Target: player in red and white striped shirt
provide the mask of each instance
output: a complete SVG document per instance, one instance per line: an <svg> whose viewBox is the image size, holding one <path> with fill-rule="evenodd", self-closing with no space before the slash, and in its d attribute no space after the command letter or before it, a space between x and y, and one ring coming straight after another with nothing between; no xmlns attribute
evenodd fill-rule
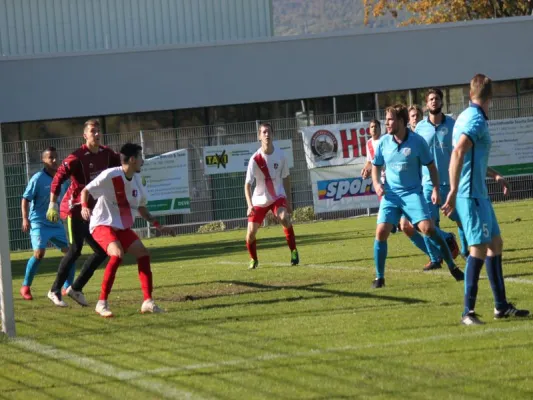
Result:
<svg viewBox="0 0 533 400"><path fill-rule="evenodd" d="M375 151L378 147L381 136L381 123L376 119L370 120L369 129L372 138L368 140L366 144L366 149L367 157L365 165L361 171L361 175L363 179L367 179L370 176L372 167L372 160L374 159ZM382 183L384 180L384 170L382 170Z"/></svg>
<svg viewBox="0 0 533 400"><path fill-rule="evenodd" d="M90 220L90 231L92 236L105 251L110 258L105 270L100 296L95 311L104 317L110 317L114 314L109 310L107 300L112 288L117 270L123 258L125 252L132 254L137 259L140 282L144 297L144 301L141 308L142 313L151 312L155 313L163 311L152 301L152 293L153 287L149 253L132 228L137 214L152 224L159 230L163 232L172 232L167 228L161 226L150 214L147 208L147 196L139 173L143 164L142 147L136 144L126 143L120 151L121 166L107 169L100 174L84 188L81 194L81 201L82 205L81 214L85 220ZM89 194L97 201L93 211L89 207Z"/></svg>
<svg viewBox="0 0 533 400"><path fill-rule="evenodd" d="M296 246L295 236L290 217L292 210L291 204L287 194L291 194L291 188L288 163L282 150L274 147L272 126L267 123L259 125L258 138L261 143L261 148L253 154L249 161L245 183L245 194L248 207L247 213L248 219L248 226L246 238L246 244L251 257L249 268L254 270L258 265L258 260L256 246L256 234L267 213L271 210L282 224L288 245L291 251L291 265L299 265L299 256ZM256 186L252 194L252 185L255 180Z"/></svg>

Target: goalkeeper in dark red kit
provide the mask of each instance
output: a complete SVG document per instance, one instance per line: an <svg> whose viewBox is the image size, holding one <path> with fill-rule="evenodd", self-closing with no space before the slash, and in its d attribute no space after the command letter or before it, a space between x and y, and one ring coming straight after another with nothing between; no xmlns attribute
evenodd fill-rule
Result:
<svg viewBox="0 0 533 400"><path fill-rule="evenodd" d="M101 172L108 168L121 165L119 155L107 147L100 145L100 122L94 118L85 122L83 135L85 140L85 144L65 158L55 174L51 187L49 208L46 217L52 222L58 222L61 213L61 219L67 219L69 242L69 249L59 264L57 276L48 294L48 298L57 306L66 308L67 304L62 299L61 288L68 276L69 268L80 257L85 240L95 252L85 262L77 279L73 285L67 289L66 293L82 306L88 305L81 291L98 267L107 257L105 252L92 237L89 232L89 222L84 220L81 215L81 204L80 195L85 186L89 183ZM62 185L69 178L71 182L69 188L62 200L59 213L57 201ZM95 202L91 197L89 207L94 207Z"/></svg>

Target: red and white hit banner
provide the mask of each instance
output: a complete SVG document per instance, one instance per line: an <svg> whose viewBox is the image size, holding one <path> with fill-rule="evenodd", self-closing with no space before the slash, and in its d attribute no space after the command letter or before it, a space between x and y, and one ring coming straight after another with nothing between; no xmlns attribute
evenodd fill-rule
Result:
<svg viewBox="0 0 533 400"><path fill-rule="evenodd" d="M357 123L351 123L306 127L301 129L307 164L309 169L353 164L361 162L362 158L366 158L366 143L370 136L368 129L369 122L361 122Z"/></svg>

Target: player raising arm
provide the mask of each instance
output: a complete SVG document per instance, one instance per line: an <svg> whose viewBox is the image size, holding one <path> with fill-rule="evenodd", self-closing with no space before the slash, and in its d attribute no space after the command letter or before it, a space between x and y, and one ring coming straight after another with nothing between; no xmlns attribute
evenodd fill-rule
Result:
<svg viewBox="0 0 533 400"><path fill-rule="evenodd" d="M67 252L60 262L56 278L48 294L48 298L57 306L66 308L67 304L62 299L61 287L67 279L71 267L81 255L84 241L88 243L94 252L84 263L77 280L84 283L79 286L81 287L90 279L96 269L106 259L106 254L93 239L89 233L89 224L81 218L81 208L80 193L85 186L101 172L107 168L120 165L119 155L109 148L100 145L100 122L94 118L85 122L83 134L86 143L67 157L58 168L50 188L50 203L46 216L48 220L55 223L60 218L57 202L63 182L70 178L70 185L68 190L61 202L61 218L67 219L70 246ZM68 288L66 293L80 304L86 307L87 303L80 291L78 296L74 297ZM94 200L90 198L89 203L90 208L94 205Z"/></svg>

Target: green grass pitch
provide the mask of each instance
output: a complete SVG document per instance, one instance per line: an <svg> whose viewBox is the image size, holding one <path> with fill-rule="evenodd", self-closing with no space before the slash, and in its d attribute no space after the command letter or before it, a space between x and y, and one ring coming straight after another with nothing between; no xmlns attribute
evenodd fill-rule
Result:
<svg viewBox="0 0 533 400"><path fill-rule="evenodd" d="M390 236L385 289L370 289L374 277L373 252L375 217L371 217L295 225L301 265L290 267L290 255L280 226L261 229L258 236L259 269L249 271L243 230L145 240L151 251L155 285L154 298L167 312L160 315L140 315L142 296L134 260L127 258L118 272L109 305L116 317L103 320L94 311L103 272L99 269L84 291L92 307L82 308L67 298L68 309L56 309L45 296L55 276L60 253L50 250L33 283L34 302L23 301L18 293L29 253L12 254L17 340L0 339L0 399L328 399L368 398L379 399L533 399L533 319L494 321L491 289L483 270L476 309L487 325L468 327L460 325L464 286L453 279L446 270L422 272L426 259L401 233ZM504 239L504 266L508 298L519 307L533 309L533 201L501 203L495 206ZM443 227L452 228L447 220Z"/></svg>

